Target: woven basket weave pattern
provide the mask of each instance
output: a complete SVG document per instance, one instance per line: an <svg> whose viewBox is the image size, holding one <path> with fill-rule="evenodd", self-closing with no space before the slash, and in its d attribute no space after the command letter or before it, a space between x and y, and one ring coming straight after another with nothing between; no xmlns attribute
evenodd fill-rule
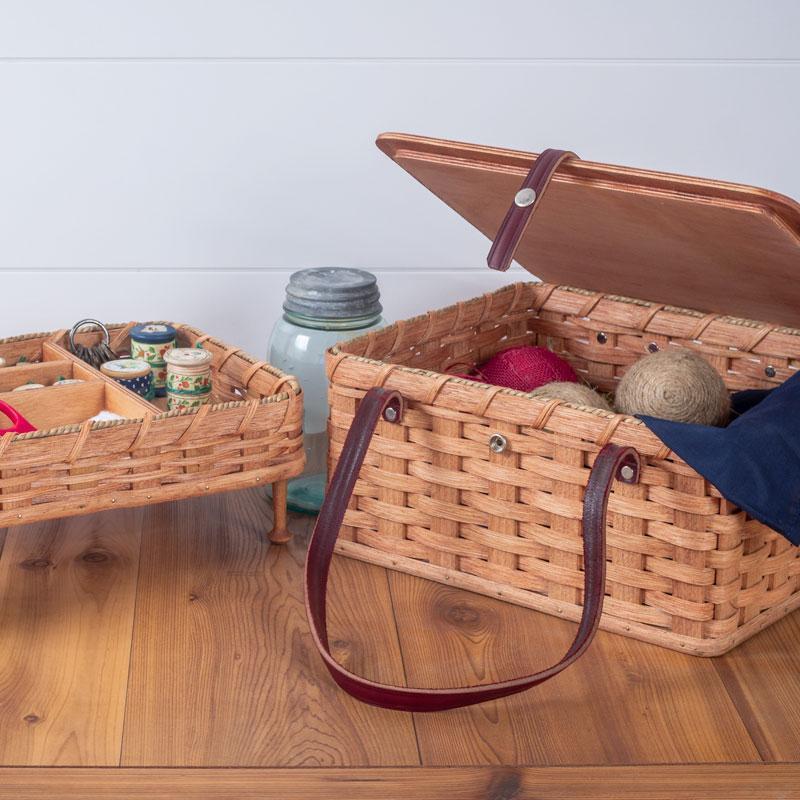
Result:
<svg viewBox="0 0 800 800"><path fill-rule="evenodd" d="M636 419L480 384L443 374L453 365L482 362L501 349L523 344L546 346L566 358L580 375L602 391L611 392L628 366L655 348L688 347L705 356L732 389L775 386L800 366L800 331L544 284L520 283L467 302L396 324L333 348L329 353L331 460L336 461L359 400L370 386L383 385L400 391L409 402L402 425L380 423L355 489L338 545L341 553L574 619L579 617L583 582L581 527L583 493L595 455L608 440L636 447L646 461L639 485L616 484L609 505L607 595L601 627L697 655L721 654L800 604L800 549L733 506ZM493 453L487 443L495 432L509 441L505 452Z"/></svg>
<svg viewBox="0 0 800 800"><path fill-rule="evenodd" d="M301 473L304 461L302 442L302 394L297 380L187 325L177 325L179 347L200 344L212 353L214 390L210 403L199 410L161 412L154 406L139 418L65 426L25 434L0 436L0 527L124 506L133 506L283 480ZM33 334L0 341L0 351L35 360L41 356L43 345L56 348L62 358L77 361L67 350L64 331L55 333ZM109 326L112 347L125 347L132 324ZM96 334L87 334L78 338L88 344ZM96 380L108 380L97 371Z"/></svg>

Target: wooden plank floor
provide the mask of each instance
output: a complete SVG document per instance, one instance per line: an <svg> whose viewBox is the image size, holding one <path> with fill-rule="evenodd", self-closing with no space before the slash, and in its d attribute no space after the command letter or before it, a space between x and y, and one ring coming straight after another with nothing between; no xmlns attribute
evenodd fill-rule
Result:
<svg viewBox="0 0 800 800"><path fill-rule="evenodd" d="M0 540L0 797L48 797L57 785L69 796L169 796L324 797L326 785L337 797L367 797L376 784L405 795L416 780L448 797L567 797L595 791L597 797L645 797L721 796L796 797L800 787L800 614L791 615L721 659L698 659L601 632L587 655L574 668L532 692L468 709L429 715L383 711L353 701L334 686L311 644L304 612L301 575L310 520L293 518L294 540L284 548L265 542L270 508L258 490L7 529ZM574 633L573 624L469 593L338 557L333 568L330 608L331 638L339 658L371 679L421 685L479 682L531 671L559 658ZM597 793L600 778L616 793Z"/></svg>

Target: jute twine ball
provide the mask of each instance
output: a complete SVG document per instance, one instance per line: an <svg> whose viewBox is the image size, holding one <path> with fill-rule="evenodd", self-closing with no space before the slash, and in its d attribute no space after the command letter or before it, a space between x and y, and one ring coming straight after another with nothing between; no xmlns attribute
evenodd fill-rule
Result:
<svg viewBox="0 0 800 800"><path fill-rule="evenodd" d="M712 366L701 357L687 350L661 351L645 357L634 364L623 376L616 393L616 408L621 413L633 415L640 414L676 421L709 425L725 425L730 411L730 398L722 379Z"/></svg>
<svg viewBox="0 0 800 800"><path fill-rule="evenodd" d="M534 390L531 394L538 397L544 397L552 399L560 399L572 404L579 405L611 411L610 405L603 396L588 386L580 383L568 382L551 382Z"/></svg>

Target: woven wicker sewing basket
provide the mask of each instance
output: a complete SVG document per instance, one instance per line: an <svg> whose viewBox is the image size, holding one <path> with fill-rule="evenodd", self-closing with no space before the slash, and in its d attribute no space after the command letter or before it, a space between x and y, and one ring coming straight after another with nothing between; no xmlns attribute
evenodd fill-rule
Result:
<svg viewBox="0 0 800 800"><path fill-rule="evenodd" d="M800 360L800 305L800 205L778 194L745 186L588 162L564 153L547 165L534 154L398 134L383 134L378 147L494 242L509 263L511 255L532 274L557 283L521 283L395 324L329 350L331 468L341 456L346 436L365 392L379 385L401 393L405 406L400 424L382 418L377 424L346 511L336 547L341 554L491 596L573 620L581 618L584 591L582 501L597 454L608 443L634 447L642 460L637 483L615 482L607 506L605 598L600 628L696 655L714 656L725 652L800 605L800 549L732 504L634 418L468 381L451 375L508 347L524 344L550 347L597 389L611 393L630 364L656 349L688 348L700 354L720 372L730 390L776 386L793 374ZM496 433L505 438L506 447L489 446Z"/></svg>

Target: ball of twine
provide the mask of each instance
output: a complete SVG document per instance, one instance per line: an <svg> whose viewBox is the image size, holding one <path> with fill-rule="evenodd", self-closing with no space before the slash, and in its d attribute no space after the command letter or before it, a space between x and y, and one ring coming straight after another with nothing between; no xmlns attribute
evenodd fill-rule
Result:
<svg viewBox="0 0 800 800"><path fill-rule="evenodd" d="M730 400L728 392L721 377L707 361L688 350L658 352L643 358L634 364L623 376L616 393L616 408L621 413L633 415L641 414L676 421L709 425L725 425L730 411Z"/></svg>
<svg viewBox="0 0 800 800"><path fill-rule="evenodd" d="M580 383L568 382L552 382L540 387L531 392L533 396L564 400L566 403L611 411L610 405L603 396L588 386Z"/></svg>

